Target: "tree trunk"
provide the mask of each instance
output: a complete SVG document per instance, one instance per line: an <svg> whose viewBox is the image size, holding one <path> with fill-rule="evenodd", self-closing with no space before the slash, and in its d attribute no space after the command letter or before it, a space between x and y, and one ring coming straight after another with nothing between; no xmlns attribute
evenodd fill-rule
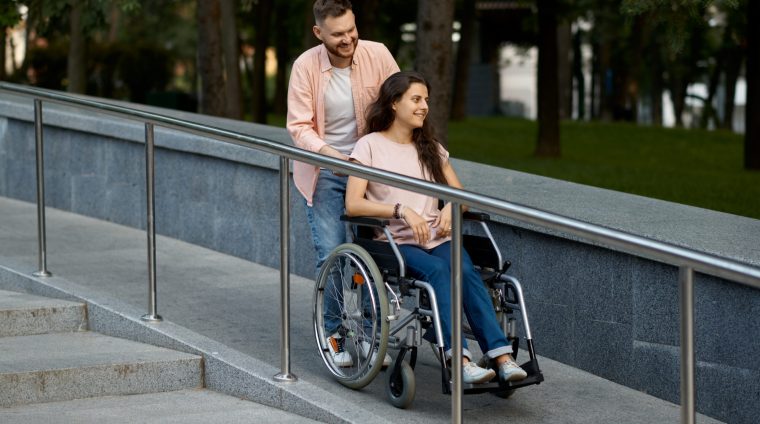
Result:
<svg viewBox="0 0 760 424"><path fill-rule="evenodd" d="M557 44L558 48L558 74L559 96L559 115L560 119L571 119L573 110L572 103L572 30L570 24L566 22L561 22L557 28L558 40Z"/></svg>
<svg viewBox="0 0 760 424"><path fill-rule="evenodd" d="M662 100L664 88L664 84L662 64L661 47L657 42L651 48L651 69L652 73L651 94L651 118L653 126L662 126L663 118L663 107Z"/></svg>
<svg viewBox="0 0 760 424"><path fill-rule="evenodd" d="M760 32L753 30L749 30L747 40L747 56L746 75L747 85L745 118L744 157L745 168L749 170L760 170ZM760 2L749 0L747 7L748 11L747 16L748 22L757 22L760 18Z"/></svg>
<svg viewBox="0 0 760 424"><path fill-rule="evenodd" d="M86 42L82 24L83 5L82 0L73 1L70 16L70 41L68 54L67 71L68 84L67 91L73 93L77 93L84 94L86 90Z"/></svg>
<svg viewBox="0 0 760 424"><path fill-rule="evenodd" d="M313 12L313 2L305 2L309 4L307 4L303 9L304 15L304 29L302 42L303 44L302 51L305 51L312 47L316 46L320 42L313 34L312 28L315 24ZM362 37L360 33L360 38Z"/></svg>
<svg viewBox="0 0 760 424"><path fill-rule="evenodd" d="M223 46L224 59L226 98L226 116L235 119L242 119L242 94L240 78L240 54L236 21L237 0L221 0L221 34Z"/></svg>
<svg viewBox="0 0 760 424"><path fill-rule="evenodd" d="M280 31L275 34L275 43L277 62L277 70L275 82L275 89L272 109L275 114L284 115L287 113L287 70L290 60L290 53L289 49L290 43L289 31ZM288 14L288 3L284 1L278 1L276 4L276 22L285 22Z"/></svg>
<svg viewBox="0 0 760 424"><path fill-rule="evenodd" d="M363 0L354 2L353 8L355 13L356 24L361 39L376 40L377 31L377 21L379 0Z"/></svg>
<svg viewBox="0 0 760 424"><path fill-rule="evenodd" d="M558 45L557 41L556 0L538 0L538 24L539 28L538 45L539 54L538 59L538 137L535 154L540 157L559 157L561 153L560 144L559 109Z"/></svg>
<svg viewBox="0 0 760 424"><path fill-rule="evenodd" d="M728 53L726 60L725 79L725 88L726 90L723 108L723 118L721 122L721 128L726 130L733 131L733 124L735 104L736 85L740 74L743 60L741 49L736 47Z"/></svg>
<svg viewBox="0 0 760 424"><path fill-rule="evenodd" d="M592 58L591 81L590 106L590 116L592 120L597 120L600 116L600 106L601 102L600 99L601 85L600 54L601 48L599 43L592 43Z"/></svg>
<svg viewBox="0 0 760 424"><path fill-rule="evenodd" d="M109 27L107 32L106 41L109 44L113 44L117 41L120 28L121 24L121 20L122 10L120 5L115 2L111 4L109 12L109 18L108 25Z"/></svg>
<svg viewBox="0 0 760 424"><path fill-rule="evenodd" d="M6 46L7 38L6 36L7 32L7 28L3 27L0 30L3 32L0 35L0 79L6 79Z"/></svg>
<svg viewBox="0 0 760 424"><path fill-rule="evenodd" d="M200 106L200 113L219 116L224 116L226 109L224 98L225 86L222 57L221 30L220 26L221 18L221 9L219 0L199 0L197 4L198 38L197 60L201 87L199 106Z"/></svg>
<svg viewBox="0 0 760 424"><path fill-rule="evenodd" d="M243 119L242 106L242 93L240 63L241 63L241 52L239 44L239 38L236 15L239 5L238 0L220 0L220 5L221 39L223 58L223 66L225 82L225 90L226 116L235 119Z"/></svg>
<svg viewBox="0 0 760 424"><path fill-rule="evenodd" d="M252 118L254 122L265 124L267 120L266 76L266 51L268 46L269 36L269 29L271 18L272 4L272 0L259 0L258 5L255 10L257 14L257 22L255 38L252 89Z"/></svg>
<svg viewBox="0 0 760 424"><path fill-rule="evenodd" d="M476 1L465 1L463 7L462 23L456 61L456 69L454 77L454 84L451 114L451 120L463 120L466 116L467 95L469 78L469 71L471 64L471 56L474 37L475 16L476 12Z"/></svg>
<svg viewBox="0 0 760 424"><path fill-rule="evenodd" d="M683 60L680 62L676 62L672 68L674 68L675 79L671 85L673 88L673 101L676 114L676 127L683 127L683 114L686 105L685 102L688 87L695 75L696 62L703 45L704 35L705 30L703 26L693 27L689 35L689 49L685 54L677 56L676 60Z"/></svg>
<svg viewBox="0 0 760 424"><path fill-rule="evenodd" d="M671 77L670 85L671 99L673 103L675 118L675 126L678 128L683 128L683 114L685 107L686 88L688 84L684 82L685 78L682 72L675 71Z"/></svg>
<svg viewBox="0 0 760 424"><path fill-rule="evenodd" d="M629 117L632 123L637 123L639 114L638 107L640 92L639 82L641 78L642 57L644 54L644 36L647 26L645 21L646 17L642 15L635 18L632 37L633 45L633 50L629 70L626 75L625 84L626 105L630 113Z"/></svg>
<svg viewBox="0 0 760 424"><path fill-rule="evenodd" d="M708 82L708 89L707 96L704 101L703 109L700 118L700 129L708 129L711 118L715 124L716 129L719 125L713 102L720 80L720 76L724 66L724 59L725 55L723 50L720 50L716 56L716 60L710 75Z"/></svg>
<svg viewBox="0 0 760 424"><path fill-rule="evenodd" d="M431 87L430 99L429 104L431 105L428 117L436 131L438 139L444 146L448 146L448 121L450 113L451 73L452 42L451 38L454 10L454 0L419 0L417 16L416 60L415 69L425 76Z"/></svg>
<svg viewBox="0 0 760 424"><path fill-rule="evenodd" d="M573 51L572 70L573 80L575 81L576 93L575 97L577 112L577 119L582 121L586 119L585 99L585 77L583 71L583 60L581 47L582 45L582 31L577 27L573 39Z"/></svg>
<svg viewBox="0 0 760 424"><path fill-rule="evenodd" d="M613 118L614 96L614 83L613 79L615 76L612 69L611 62L611 43L606 40L600 43L599 52L599 118L604 121L611 122Z"/></svg>

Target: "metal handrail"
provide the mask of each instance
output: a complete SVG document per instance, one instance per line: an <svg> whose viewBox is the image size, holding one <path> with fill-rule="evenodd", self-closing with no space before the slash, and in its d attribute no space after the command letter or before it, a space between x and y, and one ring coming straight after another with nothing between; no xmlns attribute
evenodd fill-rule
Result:
<svg viewBox="0 0 760 424"><path fill-rule="evenodd" d="M270 140L144 111L42 89L0 82L0 90L55 103L65 104L190 133L277 155L281 158L296 160L351 175L443 199L456 205L452 228L452 250L461 250L461 205L466 205L533 225L570 234L591 242L614 248L627 253L679 267L681 339L681 419L683 423L695 423L694 381L693 276L694 270L760 289L760 268L751 266L727 259L551 213L468 191L425 181L329 157ZM285 299L289 292L289 279L281 275L282 301L282 371L278 376L292 376L289 371L289 304ZM453 376L455 390L452 394L452 417L454 422L461 422L461 375L456 372ZM281 201L281 253L287 255L289 251L287 232L288 209L285 202ZM456 293L462 288L453 285L452 295L457 302L452 302L452 329L461 327L461 314L457 314L461 295ZM461 362L461 339L453 337L454 364ZM452 270L461 270L460 255L452 255ZM281 177L281 196L288 193L287 178ZM281 273L287 274L287 258L281 258ZM280 173L289 172L281 159ZM452 283L462 277L452 275Z"/></svg>

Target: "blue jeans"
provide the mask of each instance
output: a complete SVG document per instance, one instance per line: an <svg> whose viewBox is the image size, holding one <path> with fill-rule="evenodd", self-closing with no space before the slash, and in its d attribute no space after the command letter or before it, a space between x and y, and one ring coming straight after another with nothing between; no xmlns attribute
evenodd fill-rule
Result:
<svg viewBox="0 0 760 424"><path fill-rule="evenodd" d="M491 299L485 286L466 251L462 249L462 291L464 312L481 350L491 359L512 352L512 347L508 342L496 318ZM433 287L437 300L444 341L444 348L449 357L451 353L451 242L446 242L429 251L418 246L405 244L399 246L407 268L409 275L417 279L430 283ZM464 355L471 359L472 357L467 349L467 340L463 337Z"/></svg>
<svg viewBox="0 0 760 424"><path fill-rule="evenodd" d="M313 241L316 251L316 277L318 277L321 266L336 247L346 242L346 225L340 220L340 216L345 213L345 193L348 176L335 176L330 170L321 169L319 173L316 187L313 195L312 206L306 206L308 220L311 230ZM341 299L337 299L333 296L325 296L324 317L326 334L330 335L339 329L342 323L340 319L341 313ZM337 282L338 279L330 279L329 282ZM325 287L328 291L332 287Z"/></svg>

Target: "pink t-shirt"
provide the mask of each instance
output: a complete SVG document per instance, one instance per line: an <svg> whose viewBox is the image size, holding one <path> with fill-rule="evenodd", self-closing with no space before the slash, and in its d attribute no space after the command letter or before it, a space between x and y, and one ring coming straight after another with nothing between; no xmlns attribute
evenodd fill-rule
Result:
<svg viewBox="0 0 760 424"><path fill-rule="evenodd" d="M418 157L416 147L412 144L401 144L388 139L378 132L368 134L359 139L350 157L365 165L429 181L433 181L432 177L423 172ZM412 209L428 222L431 226L439 215L438 202L436 198L369 180L365 196L370 201L387 204L393 204L400 203L406 207ZM403 219L390 219L389 229L397 244L416 244L411 229ZM431 227L431 238L422 248L431 249L449 240L451 237L436 238L436 228ZM447 160L450 154L439 144L442 160ZM377 239L385 239L384 233L379 232Z"/></svg>

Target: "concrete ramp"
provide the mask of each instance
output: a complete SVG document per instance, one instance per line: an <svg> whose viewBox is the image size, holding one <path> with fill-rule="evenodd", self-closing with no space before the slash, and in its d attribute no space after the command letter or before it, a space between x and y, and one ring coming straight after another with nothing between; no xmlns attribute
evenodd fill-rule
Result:
<svg viewBox="0 0 760 424"><path fill-rule="evenodd" d="M204 356L206 385L212 389L325 422L378 423L444 423L450 421L451 397L441 394L437 363L430 349L421 349L416 370L417 396L410 410L396 409L385 400L384 372L364 390L352 391L336 383L325 369L314 347L311 313L313 281L291 275L291 364L299 382L282 384L271 380L280 368L279 331L279 271L167 237L157 237L159 312L167 321L157 325L139 324L139 316L147 311L147 275L144 231L137 230L53 209L47 209L50 279L30 277L36 266L35 205L0 198L0 239L9 241L0 244L0 288L61 294L88 302L88 320L100 331L112 335L131 334L141 341L152 340L159 345L185 351L189 346ZM679 423L679 406L544 357L538 356L546 381L539 385L519 390L508 401L489 395L464 396L464 418L466 422L538 424L549 423ZM535 334L537 353L541 354L541 338L558 336ZM24 414L41 413L50 403L42 408L24 407ZM698 423L720 422L700 414ZM475 342L469 347L477 353ZM523 351L518 359L526 359Z"/></svg>

